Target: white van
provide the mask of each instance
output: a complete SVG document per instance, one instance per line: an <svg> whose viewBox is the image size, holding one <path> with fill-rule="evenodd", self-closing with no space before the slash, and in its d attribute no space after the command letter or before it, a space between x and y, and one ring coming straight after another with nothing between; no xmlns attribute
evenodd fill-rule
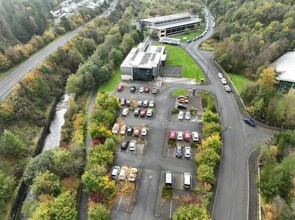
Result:
<svg viewBox="0 0 295 220"><path fill-rule="evenodd" d="M191 189L191 179L192 181L191 174L189 172L185 172L183 175L183 180L184 188L187 189Z"/></svg>
<svg viewBox="0 0 295 220"><path fill-rule="evenodd" d="M172 172L170 171L166 171L165 176L165 187L169 188L173 188L173 178L174 180L173 176L174 177Z"/></svg>

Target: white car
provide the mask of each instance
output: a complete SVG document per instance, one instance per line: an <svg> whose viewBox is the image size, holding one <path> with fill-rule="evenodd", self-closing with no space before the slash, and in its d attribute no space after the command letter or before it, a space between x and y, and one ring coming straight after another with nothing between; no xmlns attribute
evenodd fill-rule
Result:
<svg viewBox="0 0 295 220"><path fill-rule="evenodd" d="M132 140L129 145L129 150L131 151L135 151L136 147L136 142L137 144L136 140Z"/></svg>
<svg viewBox="0 0 295 220"><path fill-rule="evenodd" d="M135 168L131 168L130 173L128 177L128 179L130 182L134 182L136 180L137 174L137 169Z"/></svg>
<svg viewBox="0 0 295 220"><path fill-rule="evenodd" d="M189 147L185 147L184 150L184 154L185 158L191 158L191 148Z"/></svg>
<svg viewBox="0 0 295 220"><path fill-rule="evenodd" d="M194 131L190 134L192 135L192 140L196 142L200 141L199 140L199 137L198 132Z"/></svg>
<svg viewBox="0 0 295 220"><path fill-rule="evenodd" d="M125 180L127 176L128 167L124 166L121 168L121 169L118 179L121 180Z"/></svg>
<svg viewBox="0 0 295 220"><path fill-rule="evenodd" d="M185 118L186 120L190 120L191 118L191 114L188 110L185 114Z"/></svg>
<svg viewBox="0 0 295 220"><path fill-rule="evenodd" d="M223 78L222 72L221 74L220 71L217 75L220 79Z"/></svg>
<svg viewBox="0 0 295 220"><path fill-rule="evenodd" d="M231 87L229 85L225 85L224 87L226 91L227 92L231 92Z"/></svg>
<svg viewBox="0 0 295 220"><path fill-rule="evenodd" d="M179 111L178 116L178 120L183 120L184 118L184 112L183 111Z"/></svg>
<svg viewBox="0 0 295 220"><path fill-rule="evenodd" d="M141 130L141 136L146 136L148 131L149 130L145 127L144 126Z"/></svg>
<svg viewBox="0 0 295 220"><path fill-rule="evenodd" d="M183 141L181 140L183 140L183 136L184 132L180 131L178 131L177 136L177 140Z"/></svg>
<svg viewBox="0 0 295 220"><path fill-rule="evenodd" d="M153 114L153 110L152 109L148 109L146 115L147 117L151 117Z"/></svg>
<svg viewBox="0 0 295 220"><path fill-rule="evenodd" d="M144 87L140 87L139 90L140 93L143 93L144 91Z"/></svg>
<svg viewBox="0 0 295 220"><path fill-rule="evenodd" d="M151 108L155 107L155 102L156 101L153 100L149 101L149 105L147 106Z"/></svg>
<svg viewBox="0 0 295 220"><path fill-rule="evenodd" d="M122 112L123 117L124 116L127 116L129 112L129 109L128 108L124 108Z"/></svg>
<svg viewBox="0 0 295 220"><path fill-rule="evenodd" d="M222 78L220 79L223 85L227 84L227 82L225 78Z"/></svg>
<svg viewBox="0 0 295 220"><path fill-rule="evenodd" d="M120 130L120 134L123 135L125 135L127 128L127 126L125 125L123 125Z"/></svg>

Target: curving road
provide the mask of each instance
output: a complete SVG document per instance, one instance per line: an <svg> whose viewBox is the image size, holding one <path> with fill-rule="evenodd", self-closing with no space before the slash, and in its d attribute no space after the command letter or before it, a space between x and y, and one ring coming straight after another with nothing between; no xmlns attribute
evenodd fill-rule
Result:
<svg viewBox="0 0 295 220"><path fill-rule="evenodd" d="M27 72L35 68L45 60L47 56L58 48L63 45L68 41L72 39L83 27L84 26L81 26L73 31L68 33L56 40L51 43L44 48L37 52L33 55L30 58L11 70L10 73L0 79L0 99L2 99L9 95L13 90L14 86L25 76ZM117 3L117 1L113 1L110 7L112 10ZM107 9L105 15L104 13L104 17L109 15L111 11Z"/></svg>
<svg viewBox="0 0 295 220"><path fill-rule="evenodd" d="M221 162L220 163L218 180L212 211L212 218L218 220L234 220L253 219L254 213L248 213L249 206L255 204L256 197L249 198L249 187L254 187L253 183L249 186L248 167L248 158L249 154L256 145L262 143L270 137L273 133L272 131L259 127L253 128L248 126L243 123L243 117L240 113L233 95L225 92L224 87L217 76L218 71L211 62L212 58L212 53L198 50L201 40L189 44L182 44L182 46L193 58L205 72L210 83L207 87L211 87L215 95L218 102L218 110L222 120L222 124L225 129L223 133L223 143L224 143ZM205 39L212 35L213 31L212 25L213 19L209 11L209 27L207 35ZM251 212L255 212L255 208L251 207Z"/></svg>

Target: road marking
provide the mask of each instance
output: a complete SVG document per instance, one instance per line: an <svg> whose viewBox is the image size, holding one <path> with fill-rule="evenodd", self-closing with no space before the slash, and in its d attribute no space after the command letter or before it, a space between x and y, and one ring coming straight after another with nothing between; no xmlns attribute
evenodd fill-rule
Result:
<svg viewBox="0 0 295 220"><path fill-rule="evenodd" d="M171 199L170 206L170 213L169 217L171 220L172 216L172 201Z"/></svg>
<svg viewBox="0 0 295 220"><path fill-rule="evenodd" d="M119 203L117 209L118 211L120 207L120 206L123 196L124 195L122 195L119 201Z"/></svg>

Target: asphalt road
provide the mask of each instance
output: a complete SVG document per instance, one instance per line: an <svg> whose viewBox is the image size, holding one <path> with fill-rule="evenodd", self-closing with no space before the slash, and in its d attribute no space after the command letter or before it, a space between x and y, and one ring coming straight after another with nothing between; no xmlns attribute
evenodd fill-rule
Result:
<svg viewBox="0 0 295 220"><path fill-rule="evenodd" d="M45 60L47 56L58 48L63 45L68 41L72 39L80 30L82 30L83 26L81 26L73 31L66 34L62 36L48 45L44 48L37 52L28 59L18 66L12 69L10 73L0 79L0 99L2 99L9 95L13 90L14 86L31 70L35 68ZM117 2L118 1L114 1L111 3L111 7L115 6ZM111 13L107 9L104 15L107 16Z"/></svg>
<svg viewBox="0 0 295 220"><path fill-rule="evenodd" d="M221 163L220 163L218 180L212 212L212 218L218 220L253 219L255 208L255 203L256 197L251 196L249 202L249 188L255 187L253 177L249 187L248 170L248 156L251 151L257 144L261 144L271 136L273 132L260 127L252 128L243 123L243 117L240 113L238 107L232 94L225 92L224 87L217 76L218 71L211 62L213 53L201 51L198 48L199 44L203 41L203 39L189 44L184 44L182 45L199 65L206 74L210 85L206 86L211 88L217 99L218 109L222 119L222 125L225 129L223 133L223 147ZM212 17L209 12L209 28L208 33L204 39L206 39L213 33L212 22ZM249 206L251 206L250 212L248 214ZM249 161L253 162L254 160Z"/></svg>

